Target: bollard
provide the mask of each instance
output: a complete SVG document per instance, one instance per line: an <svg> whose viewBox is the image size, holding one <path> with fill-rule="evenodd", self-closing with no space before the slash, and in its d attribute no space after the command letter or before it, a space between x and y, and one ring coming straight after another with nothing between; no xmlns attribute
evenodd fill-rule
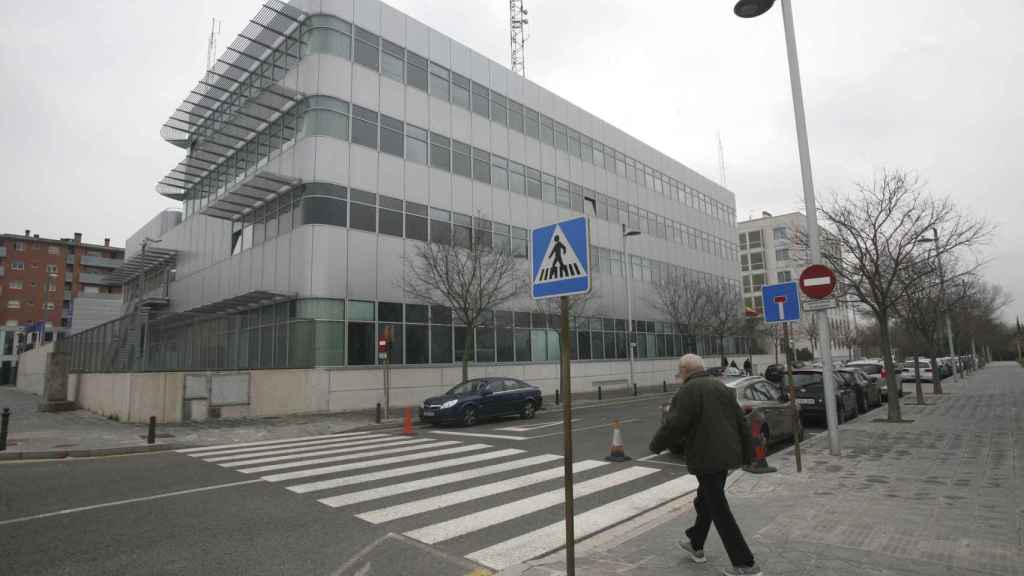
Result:
<svg viewBox="0 0 1024 576"><path fill-rule="evenodd" d="M667 394L667 381L663 380L663 392L666 392Z"/></svg>
<svg viewBox="0 0 1024 576"><path fill-rule="evenodd" d="M638 388L636 382L633 382L633 388L634 396L638 396Z"/></svg>
<svg viewBox="0 0 1024 576"><path fill-rule="evenodd" d="M376 406L375 423L380 424L381 422L381 404L377 402Z"/></svg>
<svg viewBox="0 0 1024 576"><path fill-rule="evenodd" d="M602 400L602 389L599 385L598 387L598 399L599 401Z"/></svg>
<svg viewBox="0 0 1024 576"><path fill-rule="evenodd" d="M156 416L150 416L147 437L147 444L154 444L156 435Z"/></svg>
<svg viewBox="0 0 1024 576"><path fill-rule="evenodd" d="M557 388L555 391L554 397L554 401L555 405L559 405L560 401L559 391Z"/></svg>
<svg viewBox="0 0 1024 576"><path fill-rule="evenodd" d="M10 409L5 406L0 417L0 451L5 451L7 446L7 441L10 413Z"/></svg>

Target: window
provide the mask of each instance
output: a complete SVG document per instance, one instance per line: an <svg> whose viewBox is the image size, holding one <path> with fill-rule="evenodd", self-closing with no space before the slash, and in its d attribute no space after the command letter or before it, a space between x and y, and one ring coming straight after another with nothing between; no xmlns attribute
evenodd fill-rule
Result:
<svg viewBox="0 0 1024 576"><path fill-rule="evenodd" d="M765 279L765 274L761 273L759 274L753 274L751 277L751 287L753 292L759 291L764 283Z"/></svg>
<svg viewBox="0 0 1024 576"><path fill-rule="evenodd" d="M445 210L434 208L430 208L430 241L436 243L451 244L451 216L449 212Z"/></svg>
<svg viewBox="0 0 1024 576"><path fill-rule="evenodd" d="M431 363L452 363L452 344L451 313L448 308L441 306L430 306L430 318L431 326L430 330L431 352Z"/></svg>
<svg viewBox="0 0 1024 576"><path fill-rule="evenodd" d="M48 311L53 311L55 308L55 304L51 302L47 302L45 305L45 309Z"/></svg>
<svg viewBox="0 0 1024 576"><path fill-rule="evenodd" d="M513 257L527 258L528 254L528 243L527 245L528 232L526 229L513 226L511 227L512 235L511 244Z"/></svg>
<svg viewBox="0 0 1024 576"><path fill-rule="evenodd" d="M404 68L405 50L401 46L382 38L381 74L401 83L404 83Z"/></svg>
<svg viewBox="0 0 1024 576"><path fill-rule="evenodd" d="M472 150L473 158L473 176L477 181L489 184L491 182L490 165L490 155L488 152L475 148Z"/></svg>
<svg viewBox="0 0 1024 576"><path fill-rule="evenodd" d="M349 140L349 103L328 96L311 96L305 100L305 110L302 115L300 132L303 136L324 135L343 140Z"/></svg>
<svg viewBox="0 0 1024 576"><path fill-rule="evenodd" d="M301 201L301 210L296 212L301 218L297 221L301 224L322 224L338 226L347 226L347 188L332 184L324 183L309 183L304 185ZM243 244L245 234L243 228Z"/></svg>
<svg viewBox="0 0 1024 576"><path fill-rule="evenodd" d="M752 231L747 234L748 240L748 247L752 250L761 248L762 242L761 231Z"/></svg>
<svg viewBox="0 0 1024 576"><path fill-rule="evenodd" d="M577 158L581 158L580 145L580 137L579 133L569 127L567 130L568 134L568 150L569 154Z"/></svg>
<svg viewBox="0 0 1024 576"><path fill-rule="evenodd" d="M543 143L554 146L554 124L552 119L541 114L540 119L540 139Z"/></svg>
<svg viewBox="0 0 1024 576"><path fill-rule="evenodd" d="M788 282L792 281L792 272L787 270L785 271L777 271L777 281L781 283L784 282Z"/></svg>
<svg viewBox="0 0 1024 576"><path fill-rule="evenodd" d="M362 230L370 232L376 232L376 206L377 200L375 194L355 189L350 189L350 227L354 229Z"/></svg>
<svg viewBox="0 0 1024 576"><path fill-rule="evenodd" d="M46 268L48 274L56 274L57 272L57 266L53 264L48 264Z"/></svg>
<svg viewBox="0 0 1024 576"><path fill-rule="evenodd" d="M773 228L773 236L775 240L785 240L789 238L789 231L787 227L782 226Z"/></svg>
<svg viewBox="0 0 1024 576"><path fill-rule="evenodd" d="M472 178L471 146L452 139L452 172L467 178Z"/></svg>
<svg viewBox="0 0 1024 576"><path fill-rule="evenodd" d="M490 118L489 109L489 92L488 88L473 81L472 86L472 111L486 118Z"/></svg>
<svg viewBox="0 0 1024 576"><path fill-rule="evenodd" d="M427 206L421 204L405 201L405 208L406 213L405 222L406 238L427 242L428 236Z"/></svg>
<svg viewBox="0 0 1024 576"><path fill-rule="evenodd" d="M524 107L525 132L527 136L535 139L539 139L539 114L537 111Z"/></svg>
<svg viewBox="0 0 1024 576"><path fill-rule="evenodd" d="M488 248L492 248L492 221L480 218L474 218L473 224L474 232L474 242L479 245Z"/></svg>
<svg viewBox="0 0 1024 576"><path fill-rule="evenodd" d="M362 28L355 27L355 62L373 70L378 70L379 46L380 41L378 36Z"/></svg>
<svg viewBox="0 0 1024 576"><path fill-rule="evenodd" d="M551 204L555 203L555 177L546 173L541 173L542 193L542 197L543 201Z"/></svg>
<svg viewBox="0 0 1024 576"><path fill-rule="evenodd" d="M377 112L356 105L352 105L352 113L353 117L352 128L352 142L358 144L377 150L378 122L378 116Z"/></svg>
<svg viewBox="0 0 1024 576"><path fill-rule="evenodd" d="M467 110L470 110L470 83L469 79L456 73L452 72L452 103Z"/></svg>
<svg viewBox="0 0 1024 576"><path fill-rule="evenodd" d="M7 305L8 309L19 309L21 308L21 304L19 300L15 300L13 299L8 301Z"/></svg>
<svg viewBox="0 0 1024 576"><path fill-rule="evenodd" d="M493 246L496 251L502 253L511 253L510 232L510 228L509 224L493 223Z"/></svg>
<svg viewBox="0 0 1024 576"><path fill-rule="evenodd" d="M12 260L11 267L12 270L24 270L24 261Z"/></svg>
<svg viewBox="0 0 1024 576"><path fill-rule="evenodd" d="M594 159L593 141L587 136L581 134L581 156L584 161L589 163L593 163Z"/></svg>
<svg viewBox="0 0 1024 576"><path fill-rule="evenodd" d="M331 54L351 60L351 34L352 28L350 24L332 16L320 14L311 16L304 22L305 28L302 37L303 44L306 54L313 53Z"/></svg>
<svg viewBox="0 0 1024 576"><path fill-rule="evenodd" d="M526 194L526 168L521 164L510 161L509 164L509 188L513 193L520 194Z"/></svg>
<svg viewBox="0 0 1024 576"><path fill-rule="evenodd" d="M430 72L429 85L430 94L435 97L447 102L450 98L450 79L449 70L433 62L429 62L429 68Z"/></svg>
<svg viewBox="0 0 1024 576"><path fill-rule="evenodd" d="M52 281L48 281L47 284L47 291L51 293L57 292L56 291L56 283Z"/></svg>
<svg viewBox="0 0 1024 576"><path fill-rule="evenodd" d="M19 290L23 289L23 282L19 280L15 280L17 281L10 281L9 284L9 288L13 290Z"/></svg>
<svg viewBox="0 0 1024 576"><path fill-rule="evenodd" d="M743 254L740 259L741 263L741 272L749 272L749 260L747 254Z"/></svg>
<svg viewBox="0 0 1024 576"><path fill-rule="evenodd" d="M411 161L423 164L427 164L428 158L428 146L427 144L428 134L426 130L410 125L406 125L406 158Z"/></svg>
<svg viewBox="0 0 1024 576"><path fill-rule="evenodd" d="M382 114L380 117L380 148L382 152L399 157L404 157L403 135L404 125L402 121Z"/></svg>
<svg viewBox="0 0 1024 576"><path fill-rule="evenodd" d="M750 269L753 271L760 270L764 269L764 252L754 252L750 254Z"/></svg>
<svg viewBox="0 0 1024 576"><path fill-rule="evenodd" d="M524 131L523 105L519 103L511 100L509 100L509 111L508 124L510 128L518 132L523 133Z"/></svg>
<svg viewBox="0 0 1024 576"><path fill-rule="evenodd" d="M566 126L558 122L554 122L554 130L555 144L556 148L564 152L568 152L568 147L566 130Z"/></svg>
<svg viewBox="0 0 1024 576"><path fill-rule="evenodd" d="M348 365L367 365L375 363L377 352L375 337L375 308L372 302L351 301L347 302L348 317Z"/></svg>
<svg viewBox="0 0 1024 576"><path fill-rule="evenodd" d="M784 248L780 249L776 249L775 255L776 261L786 261L790 260L790 252L789 248Z"/></svg>
<svg viewBox="0 0 1024 576"><path fill-rule="evenodd" d="M492 184L494 187L506 190L509 188L509 183L508 160L497 156L492 156L491 178Z"/></svg>
<svg viewBox="0 0 1024 576"><path fill-rule="evenodd" d="M380 233L399 237L403 237L403 200L381 195L379 196L378 229Z"/></svg>
<svg viewBox="0 0 1024 576"><path fill-rule="evenodd" d="M428 90L428 63L427 59L412 52L406 52L407 62L406 75L408 84L425 92Z"/></svg>
<svg viewBox="0 0 1024 576"><path fill-rule="evenodd" d="M429 136L430 146L430 166L443 170L447 172L451 171L451 144L449 138L434 132L430 132Z"/></svg>
<svg viewBox="0 0 1024 576"><path fill-rule="evenodd" d="M563 179L557 179L556 188L556 204L566 208L570 207L570 190L569 183Z"/></svg>
<svg viewBox="0 0 1024 576"><path fill-rule="evenodd" d="M491 120L504 126L507 126L507 102L506 97L492 90L490 95L491 101Z"/></svg>
<svg viewBox="0 0 1024 576"><path fill-rule="evenodd" d="M453 245L459 247L467 249L471 248L472 244L472 219L470 216L458 213L452 213L452 220L453 224L452 231L452 241Z"/></svg>
<svg viewBox="0 0 1024 576"><path fill-rule="evenodd" d="M542 199L542 194L541 173L537 170L528 167L526 168L527 186L527 192L528 196L538 199Z"/></svg>
<svg viewBox="0 0 1024 576"><path fill-rule="evenodd" d="M48 249L48 254L52 255L56 255L59 254L59 247L55 246L49 246Z"/></svg>

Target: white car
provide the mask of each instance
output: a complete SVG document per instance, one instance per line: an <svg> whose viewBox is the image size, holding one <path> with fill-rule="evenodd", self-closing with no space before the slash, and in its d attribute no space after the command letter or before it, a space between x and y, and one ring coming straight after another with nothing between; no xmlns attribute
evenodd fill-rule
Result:
<svg viewBox="0 0 1024 576"><path fill-rule="evenodd" d="M917 376L916 375L915 367L913 362L906 362L900 366L900 376L901 382L915 382ZM925 361L918 361L921 380L931 382L933 378L933 373L930 363Z"/></svg>

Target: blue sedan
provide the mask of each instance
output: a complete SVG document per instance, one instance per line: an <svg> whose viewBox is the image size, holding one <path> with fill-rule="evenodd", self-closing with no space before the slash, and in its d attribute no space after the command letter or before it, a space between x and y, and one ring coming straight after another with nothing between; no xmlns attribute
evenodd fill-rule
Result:
<svg viewBox="0 0 1024 576"><path fill-rule="evenodd" d="M525 419L533 418L536 411L541 408L543 399L539 388L516 379L503 377L489 377L469 380L454 387L443 395L426 399L420 409L420 420L434 424L455 423L471 426L483 419L511 415L518 415Z"/></svg>

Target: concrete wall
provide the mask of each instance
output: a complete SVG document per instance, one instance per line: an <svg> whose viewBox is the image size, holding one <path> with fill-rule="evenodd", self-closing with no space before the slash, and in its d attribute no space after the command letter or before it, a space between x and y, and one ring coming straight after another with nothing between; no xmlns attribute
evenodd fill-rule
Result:
<svg viewBox="0 0 1024 576"><path fill-rule="evenodd" d="M71 335L75 334L115 319L121 315L121 309L122 301L121 294L82 294L74 299L72 309Z"/></svg>
<svg viewBox="0 0 1024 576"><path fill-rule="evenodd" d="M54 342L41 347L37 347L18 356L17 373L17 388L24 390L40 396L43 394L49 353L54 351Z"/></svg>
<svg viewBox="0 0 1024 576"><path fill-rule="evenodd" d="M118 374L77 374L69 376L69 399L77 402L80 407L105 416L113 416L122 421L141 423L148 422L149 416L156 416L158 422L179 422L182 418L182 405L184 382L184 373L154 373L138 374L122 373Z"/></svg>

